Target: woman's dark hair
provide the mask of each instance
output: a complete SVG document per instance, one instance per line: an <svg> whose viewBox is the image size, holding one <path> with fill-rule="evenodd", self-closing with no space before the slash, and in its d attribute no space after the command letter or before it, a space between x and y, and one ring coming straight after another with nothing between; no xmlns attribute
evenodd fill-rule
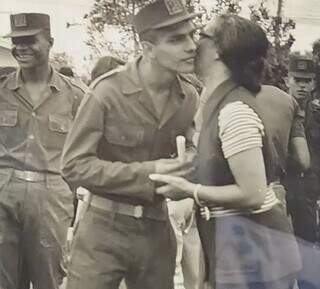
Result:
<svg viewBox="0 0 320 289"><path fill-rule="evenodd" d="M238 83L254 93L260 92L261 87L261 81L263 76L266 56L268 48L268 40L264 31L259 25L249 20L236 15L226 14L218 16L213 34L213 38L220 58L230 70L234 81Z"/></svg>

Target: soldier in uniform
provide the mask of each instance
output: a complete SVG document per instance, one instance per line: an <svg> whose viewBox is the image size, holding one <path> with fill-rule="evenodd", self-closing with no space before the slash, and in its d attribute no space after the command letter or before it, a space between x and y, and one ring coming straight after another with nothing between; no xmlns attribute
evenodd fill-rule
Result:
<svg viewBox="0 0 320 289"><path fill-rule="evenodd" d="M60 159L63 145L78 106L84 92L80 87L55 71L48 63L50 50L53 44L53 39L50 32L50 20L48 15L35 13L22 13L10 16L11 24L11 32L7 37L11 37L12 45L12 53L19 65L18 70L0 79L0 189L0 288L9 289L16 289L22 286L28 287L31 280L34 289L58 289L64 273L63 260L65 248L67 229L70 225L73 215L73 194L60 175Z"/></svg>
<svg viewBox="0 0 320 289"><path fill-rule="evenodd" d="M315 174L317 149L316 148L319 144L320 136L318 131L319 127L318 123L315 118L316 117L315 108L316 103L311 98L311 93L313 86L315 74L312 60L304 56L294 56L290 56L288 80L289 92L295 98L299 104L305 117L304 125L305 129L306 137L310 153L311 167L309 170L305 171L291 158L288 159L287 172L286 179L288 211L291 216L295 235L300 238L311 243L316 243L316 201L319 188L317 178Z"/></svg>
<svg viewBox="0 0 320 289"><path fill-rule="evenodd" d="M120 282L124 278L129 289L172 289L175 266L176 244L168 216L165 199L155 195L155 184L149 178L149 174L157 172L185 175L192 170L191 160L194 150L191 145L192 136L190 133L198 96L197 91L187 78L179 73L193 73L196 48L194 37L195 27L191 20L197 15L188 12L180 0L159 0L143 8L134 18L134 26L139 35L144 54L136 60L98 78L91 84L92 92L86 96L67 139L62 158L62 172L67 181L73 186L83 186L92 193L90 206L80 223L75 237L72 251L67 284L68 289L117 289ZM176 157L176 135L185 135L190 145L184 161L179 161Z"/></svg>

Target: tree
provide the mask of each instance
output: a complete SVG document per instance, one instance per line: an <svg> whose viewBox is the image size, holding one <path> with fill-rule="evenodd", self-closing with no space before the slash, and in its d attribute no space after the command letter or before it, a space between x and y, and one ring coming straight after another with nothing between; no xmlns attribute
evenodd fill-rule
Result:
<svg viewBox="0 0 320 289"><path fill-rule="evenodd" d="M258 5L253 5L249 6L252 21L255 21L263 27L267 34L270 43L270 47L267 62L267 66L265 78L265 83L274 85L286 91L288 90L284 80L287 75L288 71L289 56L290 50L295 40L292 34L292 30L295 29L295 22L291 19L283 19L281 12L282 2L279 1L278 11L276 16L270 16L270 12L266 7L266 0L262 0Z"/></svg>
<svg viewBox="0 0 320 289"><path fill-rule="evenodd" d="M242 0L216 0L216 2L214 6L213 6L211 10L211 14L213 14L217 15L230 13L233 14L238 14L240 13L242 9L240 5L241 1Z"/></svg>
<svg viewBox="0 0 320 289"><path fill-rule="evenodd" d="M72 57L71 57L64 52L60 52L58 53L53 53L51 57L50 58L50 62L53 66L54 68L58 70L62 67L65 66L69 66L67 67L73 68L73 62Z"/></svg>

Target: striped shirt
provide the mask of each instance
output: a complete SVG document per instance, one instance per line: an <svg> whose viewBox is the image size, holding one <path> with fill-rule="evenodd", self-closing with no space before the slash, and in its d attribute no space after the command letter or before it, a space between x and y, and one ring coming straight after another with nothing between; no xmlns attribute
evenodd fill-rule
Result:
<svg viewBox="0 0 320 289"><path fill-rule="evenodd" d="M262 147L262 138L264 135L264 127L262 121L252 108L240 101L236 101L226 105L220 112L218 117L219 135L222 145L222 150L225 158L228 159L236 154L253 148ZM265 194L265 198L264 202L260 208L253 210L227 209L222 207L212 206L208 207L207 213L207 217L214 217L234 215L245 214L256 214L270 210L275 205L279 202L272 188L273 184L270 184Z"/></svg>

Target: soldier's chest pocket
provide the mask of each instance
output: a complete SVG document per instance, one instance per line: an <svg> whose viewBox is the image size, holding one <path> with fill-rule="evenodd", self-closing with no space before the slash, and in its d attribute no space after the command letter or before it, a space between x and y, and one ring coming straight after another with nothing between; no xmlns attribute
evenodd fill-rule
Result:
<svg viewBox="0 0 320 289"><path fill-rule="evenodd" d="M46 146L49 148L59 149L63 147L66 136L70 129L72 123L72 119L71 116L67 115L53 114L49 114L48 119L48 136L45 141L46 142Z"/></svg>
<svg viewBox="0 0 320 289"><path fill-rule="evenodd" d="M0 110L0 127L3 128L10 127L14 127L17 125L18 119L18 111L16 110Z"/></svg>
<svg viewBox="0 0 320 289"><path fill-rule="evenodd" d="M145 140L145 132L143 127L136 126L132 125L107 125L105 128L104 136L109 144L117 146L131 148L138 147L144 144Z"/></svg>

